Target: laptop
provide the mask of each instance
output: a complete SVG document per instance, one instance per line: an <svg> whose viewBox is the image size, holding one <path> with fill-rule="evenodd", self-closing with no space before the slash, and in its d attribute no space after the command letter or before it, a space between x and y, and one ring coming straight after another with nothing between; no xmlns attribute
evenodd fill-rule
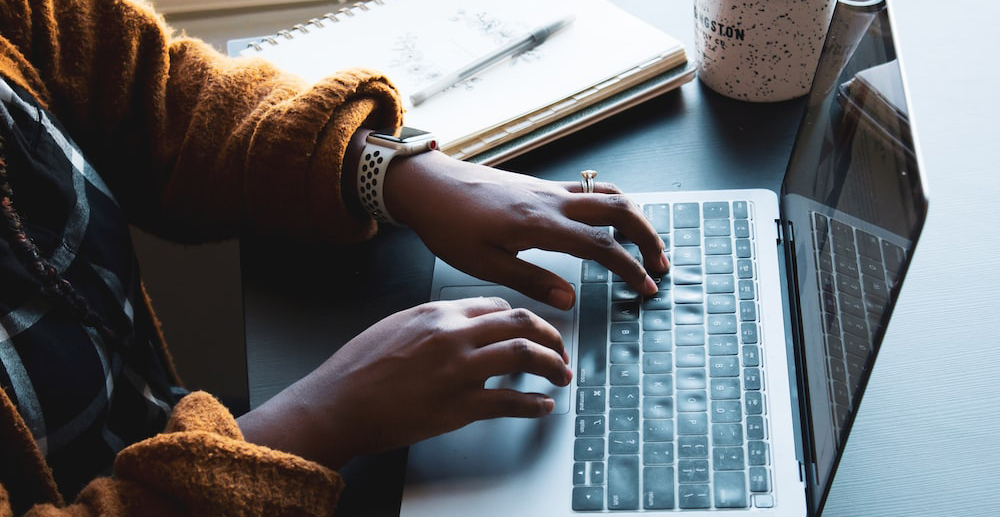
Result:
<svg viewBox="0 0 1000 517"><path fill-rule="evenodd" d="M655 297L642 298L596 262L533 249L519 255L568 279L578 292L578 304L570 311L558 311L504 287L479 281L437 260L432 283L433 300L495 295L540 314L561 332L575 375L573 385L560 389L529 373L491 378L486 385L550 394L557 403L553 413L540 419L504 418L478 422L410 447L400 515L552 516L597 513L706 513L724 510L733 515L820 515L926 215L928 201L920 170L887 8L883 0L838 2L779 195L764 189L630 194L665 241L672 264Z"/></svg>

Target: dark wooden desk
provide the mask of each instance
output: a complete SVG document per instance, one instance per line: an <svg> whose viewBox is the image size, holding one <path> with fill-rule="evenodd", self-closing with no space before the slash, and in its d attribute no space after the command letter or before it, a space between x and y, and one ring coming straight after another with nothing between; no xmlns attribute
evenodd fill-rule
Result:
<svg viewBox="0 0 1000 517"><path fill-rule="evenodd" d="M1000 190L995 164L1000 160L995 89L1000 74L992 63L998 47L990 31L969 25L975 20L998 20L1000 4L963 0L946 4L924 0L893 2L903 60L931 199L931 213L825 512L827 516L880 515L993 515L1000 506L996 460L1000 458L998 376L1000 349L989 330L996 330L994 308L1000 300L1000 240L995 209ZM392 312L427 301L433 259L416 237L406 230L389 229L369 243L346 248L280 249L244 241L242 250L248 368L251 404L255 406L316 366L356 333ZM769 105L746 104L724 99L695 83L508 163L503 167L554 179L577 179L579 170L592 167L627 190L687 190L729 187L778 188L801 110L801 101ZM350 484L340 514L396 515L404 456L397 452L353 463L345 472ZM678 36L691 47L690 1L657 2L622 0L618 3ZM975 280L959 280L977 265Z"/></svg>

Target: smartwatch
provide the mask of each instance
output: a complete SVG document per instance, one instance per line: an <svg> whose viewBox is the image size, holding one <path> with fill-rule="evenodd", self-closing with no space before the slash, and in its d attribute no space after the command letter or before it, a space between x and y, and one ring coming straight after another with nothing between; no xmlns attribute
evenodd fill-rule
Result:
<svg viewBox="0 0 1000 517"><path fill-rule="evenodd" d="M376 130L368 135L359 161L357 175L357 187L359 199L367 212L378 221L394 224L398 224L387 211L383 195L384 182L389 164L395 156L409 156L437 149L439 147L436 138L429 132L408 127L399 127L385 130Z"/></svg>

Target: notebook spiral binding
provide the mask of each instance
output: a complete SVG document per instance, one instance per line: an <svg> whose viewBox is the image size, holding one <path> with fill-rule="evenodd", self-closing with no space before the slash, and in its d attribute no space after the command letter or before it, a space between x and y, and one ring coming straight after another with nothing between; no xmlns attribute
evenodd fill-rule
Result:
<svg viewBox="0 0 1000 517"><path fill-rule="evenodd" d="M249 43L246 48L252 48L257 51L263 51L263 44L278 45L282 38L291 40L295 37L295 32L302 34L308 34L311 29L316 29L323 28L326 23L337 23L346 18L357 16L359 12L371 10L371 4L384 5L387 0L365 0L312 19L305 23L297 24L288 29L278 31L275 35L262 38L260 41Z"/></svg>

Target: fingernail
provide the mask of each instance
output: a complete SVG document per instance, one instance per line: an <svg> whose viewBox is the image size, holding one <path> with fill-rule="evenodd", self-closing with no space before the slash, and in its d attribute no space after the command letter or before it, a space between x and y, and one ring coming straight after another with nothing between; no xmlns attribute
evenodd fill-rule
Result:
<svg viewBox="0 0 1000 517"><path fill-rule="evenodd" d="M565 378L566 382L563 386L568 385L572 382L573 377L573 373L572 369L568 368L566 368L565 374Z"/></svg>
<svg viewBox="0 0 1000 517"><path fill-rule="evenodd" d="M667 256L665 251L661 252L660 263L660 264L662 271L667 271L669 268L669 260Z"/></svg>
<svg viewBox="0 0 1000 517"><path fill-rule="evenodd" d="M644 289L644 294L649 295L655 294L658 290L658 287L654 280L649 276L647 275L645 280Z"/></svg>
<svg viewBox="0 0 1000 517"><path fill-rule="evenodd" d="M565 310L572 308L574 301L574 292L564 290L559 288L553 288L549 291L548 298L548 303L555 307Z"/></svg>
<svg viewBox="0 0 1000 517"><path fill-rule="evenodd" d="M543 408L545 413L549 413L553 411L554 409L554 402L553 398L545 397L543 401Z"/></svg>

